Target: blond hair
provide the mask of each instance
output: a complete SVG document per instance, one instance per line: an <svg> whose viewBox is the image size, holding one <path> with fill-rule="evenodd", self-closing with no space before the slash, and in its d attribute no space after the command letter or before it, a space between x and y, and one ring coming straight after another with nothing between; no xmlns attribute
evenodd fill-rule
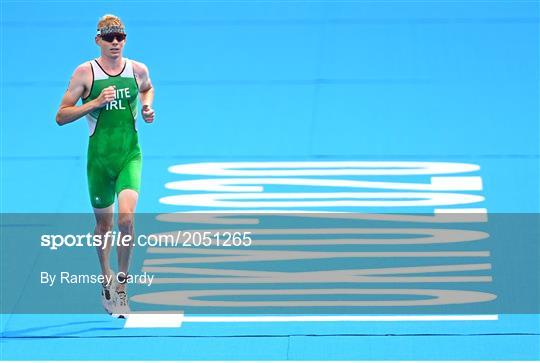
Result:
<svg viewBox="0 0 540 363"><path fill-rule="evenodd" d="M119 17L111 14L106 14L101 17L98 22L97 28L98 30L105 27L117 26L124 27L123 23Z"/></svg>

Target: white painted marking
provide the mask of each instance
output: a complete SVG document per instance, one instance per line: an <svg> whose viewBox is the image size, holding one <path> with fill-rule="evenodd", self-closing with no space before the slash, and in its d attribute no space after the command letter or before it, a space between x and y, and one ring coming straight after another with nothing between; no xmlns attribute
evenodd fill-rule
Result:
<svg viewBox="0 0 540 363"><path fill-rule="evenodd" d="M405 321L410 322L437 321L498 321L499 315L388 315L377 316L373 315L342 315L332 316L328 315L316 316L238 316L204 316L200 315L186 316L177 312L170 314L144 312L146 313L139 313L131 314L125 323L124 328L179 328L184 323L249 323L253 322L257 323L288 322L401 322Z"/></svg>
<svg viewBox="0 0 540 363"><path fill-rule="evenodd" d="M445 213L452 214L487 214L487 209L483 208L454 208L452 209L435 209L435 214L447 214Z"/></svg>
<svg viewBox="0 0 540 363"><path fill-rule="evenodd" d="M127 318L125 323L124 328L179 328L181 325L184 317L183 312L176 311L167 313L163 311L155 312L146 311L144 312L132 312Z"/></svg>
<svg viewBox="0 0 540 363"><path fill-rule="evenodd" d="M281 185L314 186L326 187L378 189L411 190L442 191L477 190L482 190L482 181L480 177L472 176L470 177L435 177L431 178L431 184L419 183L387 182L332 179L285 178L233 178L203 179L187 180L171 182L165 184L165 188L176 190L228 192L264 192L263 185Z"/></svg>
<svg viewBox="0 0 540 363"><path fill-rule="evenodd" d="M368 316L313 316L250 316L246 317L242 316L212 316L208 317L195 315L196 316L184 316L183 322L214 323L241 322L385 322L408 321L491 321L498 320L498 315L416 315Z"/></svg>
<svg viewBox="0 0 540 363"><path fill-rule="evenodd" d="M415 175L464 173L478 171L480 167L474 164L443 162L406 162L392 161L388 162L374 161L345 161L337 162L330 162L213 162L182 164L169 167L170 173L193 175L236 176L309 176L336 175ZM241 169L256 169L254 170L239 170Z"/></svg>
<svg viewBox="0 0 540 363"><path fill-rule="evenodd" d="M222 207L228 208L341 206L439 206L482 202L484 198L476 195L445 193L370 193L305 193L265 193L262 184L276 184L391 189L426 190L430 191L483 190L482 179L476 176L468 177L431 177L431 184L313 179L233 179L193 180L168 183L166 187L172 189L223 192L243 192L247 194L205 194L172 196L160 199L163 204ZM468 173L480 170L479 165L447 162L347 162L238 162L196 163L176 165L169 168L172 173L192 175L231 176L247 177L360 175L434 175ZM180 322L222 323L241 322L338 322L355 321L360 322L431 321L489 321L498 320L498 315L436 315L330 316L181 316ZM474 218L483 219L487 212L484 208L464 208L462 209L435 209L435 216L387 215L373 214L368 218L364 214L353 219L386 219L429 222L455 222L456 214L468 214L475 218L458 216L469 222L478 221ZM315 213L323 213L318 211L245 211L192 211L188 213ZM156 314L143 314L148 324L153 323L152 327L157 327ZM171 221L179 217L172 214L160 215L160 220ZM293 199L289 202L259 201L275 199ZM324 201L302 201L309 198L328 199ZM257 217L244 219L254 224L258 222ZM252 199L255 201L226 201L229 199ZM364 199L384 199L367 201ZM226 218L221 222L228 223Z"/></svg>
<svg viewBox="0 0 540 363"><path fill-rule="evenodd" d="M482 177L432 177L431 180L434 190L476 190L480 191L483 190Z"/></svg>
<svg viewBox="0 0 540 363"><path fill-rule="evenodd" d="M477 203L484 201L484 197L479 195L452 193L429 193L407 192L335 192L331 193L213 193L187 194L164 197L159 200L161 204L188 206L211 207L253 208L268 207L355 207L385 207L438 206ZM276 201L287 199L291 201Z"/></svg>
<svg viewBox="0 0 540 363"><path fill-rule="evenodd" d="M214 209L210 211L204 210L193 210L182 212L177 212L157 215L156 219L163 222L182 223L224 224L252 224L256 225L260 224L259 217L280 214L296 217L328 219L361 220L374 220L404 222L441 223L448 223L467 222L472 223L483 222L487 222L487 210L484 208L467 208L463 209L435 209L433 215L424 214L364 213L341 211L301 210L297 209L293 210L285 210L269 209L265 210L257 209L242 209L244 210L232 209L228 210ZM238 215L253 215L248 218L247 217L239 218ZM232 215L235 218L228 218Z"/></svg>
<svg viewBox="0 0 540 363"><path fill-rule="evenodd" d="M364 245L368 244L375 245L441 244L475 241L491 237L486 232L466 230L434 228L279 228L250 228L249 230L254 236L263 235L273 236L282 235L312 235L316 237L326 235L347 235L351 234L366 235L403 235L407 237L395 238L380 238L376 237L360 238L340 238L324 239L310 238L289 240L285 239L256 239L257 246L270 245L274 246L291 244L296 245ZM234 233L238 230L208 228L199 230L189 229L171 231L154 234L151 236L177 236L183 233L207 232L212 234ZM148 251L159 253L168 250L174 253L181 253L180 250L168 247L149 247Z"/></svg>

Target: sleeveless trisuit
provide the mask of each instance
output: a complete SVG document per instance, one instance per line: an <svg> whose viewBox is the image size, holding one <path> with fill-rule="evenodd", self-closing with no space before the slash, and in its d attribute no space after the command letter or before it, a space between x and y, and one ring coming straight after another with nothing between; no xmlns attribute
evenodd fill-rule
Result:
<svg viewBox="0 0 540 363"><path fill-rule="evenodd" d="M136 122L138 98L138 86L134 76L132 61L124 58L125 62L123 70L117 75L108 75L96 60L90 61L93 75L93 81L90 93L82 102L86 103L97 98L103 89L110 86L114 86L116 90L116 98L104 107L87 114L90 133L88 149L87 172L89 190L92 206L96 208L105 208L114 203L115 195L126 189L131 189L138 192L140 188L142 161L136 126Z"/></svg>

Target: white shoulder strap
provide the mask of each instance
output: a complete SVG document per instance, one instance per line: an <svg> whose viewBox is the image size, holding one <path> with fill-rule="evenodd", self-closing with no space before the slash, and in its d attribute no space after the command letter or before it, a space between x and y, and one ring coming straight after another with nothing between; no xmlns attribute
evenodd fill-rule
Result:
<svg viewBox="0 0 540 363"><path fill-rule="evenodd" d="M125 67L121 75L123 77L134 77L133 64L132 60L125 58L124 58L126 63Z"/></svg>
<svg viewBox="0 0 540 363"><path fill-rule="evenodd" d="M91 64L94 76L94 80L100 80L109 78L109 77L102 69L95 59L91 61Z"/></svg>

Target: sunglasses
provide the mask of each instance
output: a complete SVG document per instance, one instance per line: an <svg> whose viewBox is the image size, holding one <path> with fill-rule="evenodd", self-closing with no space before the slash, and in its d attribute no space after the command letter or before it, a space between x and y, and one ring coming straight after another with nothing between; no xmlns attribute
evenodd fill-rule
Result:
<svg viewBox="0 0 540 363"><path fill-rule="evenodd" d="M116 33L109 33L111 34L107 34L101 35L101 39L107 42L113 42L115 38L119 41L117 42L121 42L126 39L126 34Z"/></svg>

